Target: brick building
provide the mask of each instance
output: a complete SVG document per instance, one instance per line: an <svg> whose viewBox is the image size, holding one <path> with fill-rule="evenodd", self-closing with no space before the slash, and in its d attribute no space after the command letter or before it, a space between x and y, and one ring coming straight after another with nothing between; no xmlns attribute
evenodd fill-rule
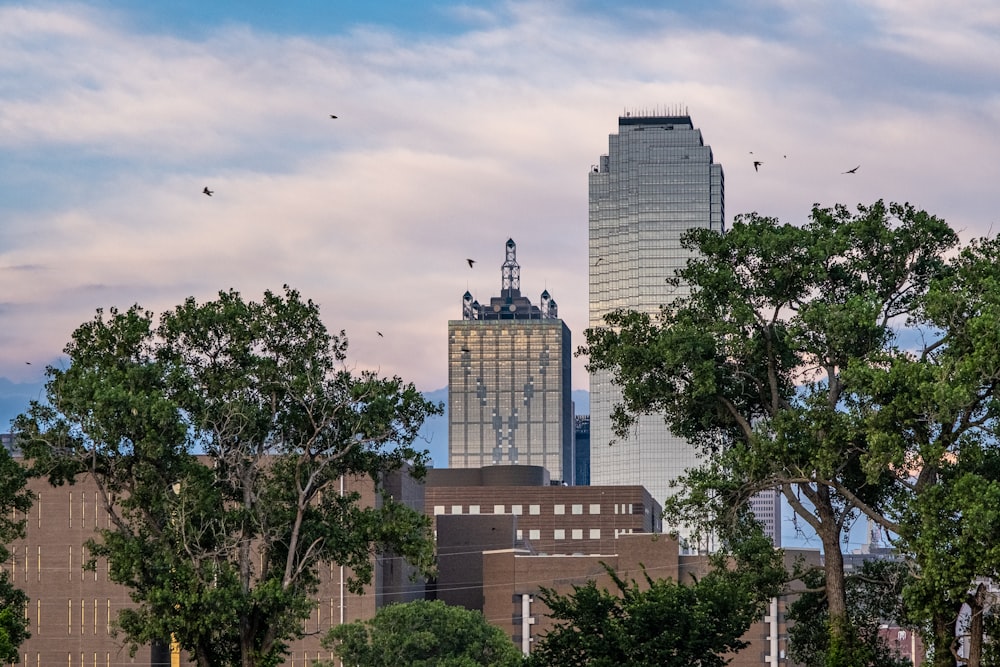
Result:
<svg viewBox="0 0 1000 667"><path fill-rule="evenodd" d="M94 536L95 530L109 526L109 517L99 501L96 484L89 477L81 476L73 486L52 487L44 480L32 480L30 486L37 498L27 517L26 537L11 544L12 558L6 566L16 586L24 590L30 599L27 611L31 636L20 648L21 664L26 667L109 667L123 665L167 665L188 664L177 655L172 662L169 646L144 646L132 657L120 637L114 636L113 630L118 611L131 604L127 589L108 579L108 563L102 559L94 571L83 570L88 555L83 544ZM315 659L332 657L329 651L321 651L320 640L331 626L372 617L379 605L424 597L424 583L410 581L411 567L391 554L377 554L372 584L360 596L348 592L345 582L352 572L345 568L329 566L322 572L316 607L305 627L308 636L291 644L286 667L310 667ZM408 475L396 474L385 479L384 488L396 498L407 500L418 511L422 506L423 487ZM345 490L361 492L362 503L375 504L380 500L371 481L366 479L345 479Z"/></svg>
<svg viewBox="0 0 1000 667"><path fill-rule="evenodd" d="M422 508L435 522L438 556L438 578L428 585L411 579L412 568L390 554L375 555L374 580L359 597L348 592L344 583L350 572L333 565L322 572L316 608L304 627L309 636L292 644L284 667L310 667L314 659L334 657L320 648L320 639L332 625L371 618L382 605L428 597L478 610L525 649L550 627L543 604L536 597L541 586L565 593L592 578L609 589L614 586L601 563L608 563L623 579L642 581L642 567L653 577L688 581L691 574L702 575L708 566L704 557L679 555L677 542L660 531L659 506L641 486L574 487L550 484L546 470L528 466L493 466L482 469L431 470L424 484L406 475L389 476L383 483L385 491L414 508ZM171 656L168 646L141 648L134 658L111 631L119 609L131 603L126 589L108 580L108 563L100 561L95 571L84 570L85 542L109 523L92 481L82 477L75 486L51 487L42 479L30 483L38 498L27 517L27 536L11 545L14 558L4 566L31 600L27 611L32 637L21 646L21 665L82 667L184 664L183 656ZM779 600L744 637L751 645L733 657L732 666L789 665L785 652L784 600ZM365 503L380 502L374 485L368 480L345 480L345 490L359 490ZM787 551L788 558L802 556L819 563L819 553Z"/></svg>

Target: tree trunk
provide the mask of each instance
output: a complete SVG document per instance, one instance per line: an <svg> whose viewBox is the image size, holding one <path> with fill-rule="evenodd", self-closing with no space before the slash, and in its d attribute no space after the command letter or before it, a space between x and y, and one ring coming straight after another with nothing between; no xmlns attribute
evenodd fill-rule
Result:
<svg viewBox="0 0 1000 667"><path fill-rule="evenodd" d="M955 629L953 621L954 615L949 613L946 619L942 613L937 612L933 620L933 656L932 667L956 667L957 661L953 650L955 642Z"/></svg>
<svg viewBox="0 0 1000 667"><path fill-rule="evenodd" d="M826 663L828 667L857 667L853 654L854 637L847 611L844 564L840 541L842 524L833 505L828 487L819 484L812 499L818 521L817 532L821 540L823 551L826 595L829 615L829 644Z"/></svg>
<svg viewBox="0 0 1000 667"><path fill-rule="evenodd" d="M980 583L974 594L970 595L967 603L970 608L970 616L968 634L969 638L967 658L967 667L981 667L982 659L984 632L983 603L984 586Z"/></svg>
<svg viewBox="0 0 1000 667"><path fill-rule="evenodd" d="M841 548L839 531L834 524L824 523L820 536L824 553L824 568L826 593L829 616L829 649L827 657L827 667L857 667L853 659L853 634L847 612L844 564Z"/></svg>

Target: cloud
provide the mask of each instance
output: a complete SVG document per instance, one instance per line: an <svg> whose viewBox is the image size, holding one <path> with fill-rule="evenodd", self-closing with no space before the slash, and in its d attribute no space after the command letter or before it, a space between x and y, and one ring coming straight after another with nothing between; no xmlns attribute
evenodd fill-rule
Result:
<svg viewBox="0 0 1000 667"><path fill-rule="evenodd" d="M447 383L446 332L467 288L482 301L499 292L504 241L517 241L524 293L535 302L543 288L551 291L578 344L587 325L587 170L605 152L623 110L686 107L725 169L728 216L752 210L802 222L814 202L855 204L881 198L911 201L970 231L986 232L994 207L996 98L971 82L979 66L946 58L926 81L926 56L912 45L937 19L931 6L862 2L836 15L817 3L756 3L686 14L630 3L602 13L597 2L513 2L451 7L464 32L408 34L370 24L299 34L278 34L236 19L204 27L197 35L137 28L125 9L117 13L84 6L0 7L0 146L8 162L0 176L0 288L7 302L0 334L0 376L26 380L23 358L52 358L97 307L142 305L159 313L192 294L202 300L233 287L251 299L287 283L319 303L331 329L347 329L353 362L437 389ZM942 39L979 38L975 59L992 54L989 33L972 20L985 4L959 19ZM587 387L582 359L574 363L574 388ZM759 174L753 171L750 150L765 162ZM861 163L854 178L840 172Z"/></svg>

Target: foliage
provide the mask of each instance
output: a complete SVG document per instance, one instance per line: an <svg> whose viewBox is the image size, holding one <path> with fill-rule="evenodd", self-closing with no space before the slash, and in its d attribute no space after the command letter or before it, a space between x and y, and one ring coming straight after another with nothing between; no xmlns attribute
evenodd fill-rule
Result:
<svg viewBox="0 0 1000 667"><path fill-rule="evenodd" d="M879 202L852 212L845 207L813 208L809 221L800 228L754 214L739 216L727 234L697 228L683 240L693 257L672 283L690 287L690 294L664 306L658 316L625 310L607 316L605 326L586 331L590 369L610 371L623 391L623 402L614 412L618 433L626 434L638 414L661 413L672 430L701 448L706 465L680 480L686 491L667 505L673 516L725 532L732 511L762 489L779 489L799 519L816 532L823 545L832 666L860 664L861 656L853 656L840 542L860 513L899 535L905 508L937 482L937 471L966 443L993 428L998 371L999 269L984 264L997 243L975 245L953 260L958 235L941 220L912 206ZM904 348L897 339L904 327L924 334L916 352Z"/></svg>
<svg viewBox="0 0 1000 667"><path fill-rule="evenodd" d="M77 328L65 349L70 366L48 369L47 404L35 403L14 422L20 443L36 474L47 475L53 484L73 483L79 473L91 474L112 522L90 545L91 567L106 558L112 580L128 587L137 607L121 612L117 622L132 646L172 637L202 665L268 666L280 662L288 640L301 636L321 566L332 563L348 566L355 574L349 585L355 593L371 578L371 550L390 549L426 570L432 558L429 524L423 515L385 497L379 507L361 506L358 493L338 493L343 477L377 479L409 463L421 474L424 455L410 447L424 418L441 410L425 401L412 385L366 372L354 374L345 367L347 337L328 333L316 305L286 286L283 294L265 293L262 303L244 301L236 291L220 292L217 300L199 304L192 298L162 315L155 329L151 313L135 306L124 312L112 309Z"/></svg>
<svg viewBox="0 0 1000 667"><path fill-rule="evenodd" d="M392 604L378 610L372 619L332 627L324 641L324 646L335 651L344 664L359 667L396 667L401 664L416 667L474 667L478 666L513 667L524 663L521 652L501 629L489 624L481 613L435 601L418 600L413 602Z"/></svg>
<svg viewBox="0 0 1000 667"><path fill-rule="evenodd" d="M32 506L33 496L27 488L27 475L24 469L4 447L0 447L0 563L6 563L12 556L7 546L12 540L24 536L25 514ZM22 642L30 637L25 609L28 599L24 592L14 586L8 570L4 569L0 573L0 662L18 662L18 648Z"/></svg>
<svg viewBox="0 0 1000 667"><path fill-rule="evenodd" d="M878 633L880 623L888 621L907 627L902 598L903 587L910 577L908 564L899 560L867 560L858 571L846 577L846 595L849 619L848 652L869 667L906 667L911 661L899 657ZM803 576L803 583L810 589L798 597L789 607L786 616L790 622L788 632L790 657L805 667L823 667L828 663L830 649L829 616L825 595L822 589L822 572L814 570Z"/></svg>
<svg viewBox="0 0 1000 667"><path fill-rule="evenodd" d="M862 403L868 428L883 460L888 453L906 473L906 500L900 504L899 547L912 555L920 571L905 592L910 615L924 623L935 667L956 665L956 621L964 603L982 611L976 595L977 580L997 577L1000 566L1000 511L1000 453L997 449L997 390L1000 385L1000 266L996 262L1000 241L979 239L964 247L930 286L914 324L922 327L925 338L917 353L895 355L892 361L858 376L868 389L868 403ZM970 666L979 663L983 640L981 628L957 628L970 634ZM971 617L977 622L982 619L978 611Z"/></svg>
<svg viewBox="0 0 1000 667"><path fill-rule="evenodd" d="M557 620L556 625L533 646L529 664L554 667L596 666L720 667L728 662L726 655L747 646L741 638L753 622L759 619L770 599L778 594L785 574L780 562L780 555L759 532L755 535L746 535L729 559L721 552L714 556L712 571L689 584L660 579L654 580L646 573L644 584L623 581L610 567L605 567L618 589L616 593L599 588L595 581L573 586L573 594L562 595L551 589L542 589L539 597L550 610L549 616Z"/></svg>

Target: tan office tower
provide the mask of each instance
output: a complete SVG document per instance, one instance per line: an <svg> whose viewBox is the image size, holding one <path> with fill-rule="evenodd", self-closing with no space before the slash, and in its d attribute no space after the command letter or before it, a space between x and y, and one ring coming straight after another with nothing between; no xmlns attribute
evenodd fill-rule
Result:
<svg viewBox="0 0 1000 667"><path fill-rule="evenodd" d="M520 294L520 268L516 260L516 244L508 239L505 248L505 260L501 267L501 293L486 305L478 303L468 291L463 297L462 318L448 322L448 357L449 361L448 408L449 468L476 468L494 465L533 465L547 468L552 480L573 485L573 464L574 427L571 388L571 352L570 331L558 315L557 304L545 290L538 306Z"/></svg>

